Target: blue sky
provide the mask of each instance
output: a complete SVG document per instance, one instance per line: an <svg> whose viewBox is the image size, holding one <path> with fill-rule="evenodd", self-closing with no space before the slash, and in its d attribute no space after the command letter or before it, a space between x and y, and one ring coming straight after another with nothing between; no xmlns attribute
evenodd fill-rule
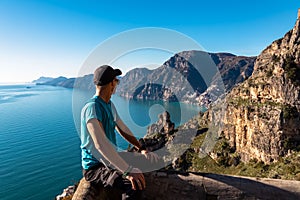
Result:
<svg viewBox="0 0 300 200"><path fill-rule="evenodd" d="M133 29L147 27L153 27L164 28L176 31L190 37L202 46L207 52L228 52L238 55L245 55L250 56L257 55L273 41L281 37L294 26L297 16L297 11L300 6L300 0L247 0L189 1L155 1L134 1L58 0L0 0L0 83L7 82L25 82L34 80L41 76L57 77L61 75L68 77L76 77L83 63L90 53L101 43L117 34ZM153 63L160 63L170 55L153 57Z"/></svg>

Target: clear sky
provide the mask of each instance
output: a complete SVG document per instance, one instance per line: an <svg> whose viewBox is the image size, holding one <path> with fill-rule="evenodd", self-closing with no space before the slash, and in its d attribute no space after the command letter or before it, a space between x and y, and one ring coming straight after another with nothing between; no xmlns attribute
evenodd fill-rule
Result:
<svg viewBox="0 0 300 200"><path fill-rule="evenodd" d="M77 0L0 0L0 83L7 82L29 82L42 76L59 77L57 76L76 77L81 66L90 53L101 43L111 37L122 32L137 28L150 27L166 28L177 31L193 39L209 52L229 52L237 55L256 56L273 41L281 37L294 26L297 18L297 11L300 6L300 0L221 0L167 1L159 0L145 1L141 0L123 1ZM157 60L153 63L161 62Z"/></svg>

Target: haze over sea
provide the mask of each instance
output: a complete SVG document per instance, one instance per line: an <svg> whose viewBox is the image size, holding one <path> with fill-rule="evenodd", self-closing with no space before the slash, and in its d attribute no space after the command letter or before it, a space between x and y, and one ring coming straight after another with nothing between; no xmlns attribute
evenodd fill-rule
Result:
<svg viewBox="0 0 300 200"><path fill-rule="evenodd" d="M76 182L81 178L80 151L79 147L80 143L75 124L74 119L78 119L78 111L73 112L72 105L73 90L60 87L47 86L28 84L20 84L16 85L0 85L0 119L1 123L0 130L0 150L1 154L0 173L0 200L24 199L29 200L54 199L56 195L60 194L64 188ZM180 104L181 110L186 111L181 114L177 104L170 103L154 102L130 101L118 96L113 96L113 100L121 117L127 124L137 137L142 137L146 132L147 126L157 120L157 115L166 109L171 113L171 120L175 122L177 126L182 122L186 121L200 111L200 108L192 105ZM128 144L118 136L118 143L121 149L126 149ZM86 93L82 93L82 99L89 98Z"/></svg>

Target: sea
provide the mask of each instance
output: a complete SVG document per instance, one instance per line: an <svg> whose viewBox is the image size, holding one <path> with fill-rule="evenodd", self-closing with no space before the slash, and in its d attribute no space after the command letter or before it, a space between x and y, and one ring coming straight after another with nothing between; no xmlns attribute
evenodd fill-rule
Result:
<svg viewBox="0 0 300 200"><path fill-rule="evenodd" d="M31 200L37 200L46 199L53 200L57 195L62 193L63 189L78 182L82 176L80 158L80 141L78 131L79 131L80 111L85 101L92 97L93 93L84 91L78 91L61 87L30 84L12 84L0 85L0 181L1 185L0 190L0 200L14 200L18 199ZM116 107L120 116L138 139L146 135L147 127L158 120L158 115L164 111L168 111L171 116L171 120L178 126L184 123L197 114L202 108L192 105L181 103L173 103L158 101L145 101L129 100L113 94L112 101ZM128 148L128 143L120 137L116 137L120 151Z"/></svg>

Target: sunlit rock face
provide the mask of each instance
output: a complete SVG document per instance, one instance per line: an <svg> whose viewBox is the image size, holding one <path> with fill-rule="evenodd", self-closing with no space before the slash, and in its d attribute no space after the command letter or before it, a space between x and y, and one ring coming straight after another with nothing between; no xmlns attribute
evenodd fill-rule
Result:
<svg viewBox="0 0 300 200"><path fill-rule="evenodd" d="M275 161L300 145L300 125L299 121L300 101L300 54L299 21L298 19L293 29L286 33L284 37L275 41L269 46L257 57L252 75L246 80L232 89L223 102L225 109L224 115L219 115L211 111L206 114L207 120L212 120L220 122L223 126L219 131L219 136L223 136L230 141L230 145L238 152L242 160L247 162L252 159L256 159L268 163Z"/></svg>

